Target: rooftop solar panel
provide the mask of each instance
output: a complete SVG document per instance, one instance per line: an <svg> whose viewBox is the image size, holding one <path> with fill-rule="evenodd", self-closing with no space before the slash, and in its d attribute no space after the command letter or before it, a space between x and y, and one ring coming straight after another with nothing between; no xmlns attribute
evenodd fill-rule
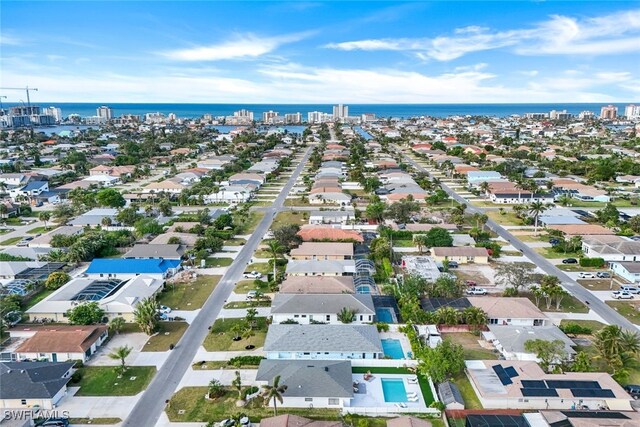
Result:
<svg viewBox="0 0 640 427"><path fill-rule="evenodd" d="M505 370L505 371L509 376L511 378L519 376L519 375L515 369L514 367L510 366L503 369Z"/></svg>
<svg viewBox="0 0 640 427"><path fill-rule="evenodd" d="M614 419L629 419L629 417L621 412L603 411L561 411L561 413L570 418L591 418Z"/></svg>
<svg viewBox="0 0 640 427"><path fill-rule="evenodd" d="M524 397L558 397L558 392L554 389L543 388L539 389L535 388L521 388L521 392Z"/></svg>
<svg viewBox="0 0 640 427"><path fill-rule="evenodd" d="M508 385L513 383L513 382L510 377L506 372L502 365L495 365L492 367L499 379L503 385Z"/></svg>
<svg viewBox="0 0 640 427"><path fill-rule="evenodd" d="M616 397L612 390L606 389L570 389L574 397L592 397L611 398Z"/></svg>
<svg viewBox="0 0 640 427"><path fill-rule="evenodd" d="M537 389L547 388L545 381L541 380L522 380L521 383L524 388L539 388Z"/></svg>
<svg viewBox="0 0 640 427"><path fill-rule="evenodd" d="M596 381L580 381L558 380L547 380L546 383L549 388L570 389L601 389L600 384Z"/></svg>

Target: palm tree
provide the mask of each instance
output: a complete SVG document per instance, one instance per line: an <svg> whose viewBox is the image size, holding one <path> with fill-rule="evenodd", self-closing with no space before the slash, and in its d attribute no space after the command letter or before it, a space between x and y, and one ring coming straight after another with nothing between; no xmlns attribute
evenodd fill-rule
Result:
<svg viewBox="0 0 640 427"><path fill-rule="evenodd" d="M122 317L114 317L109 323L109 329L117 334L119 334L123 327L125 323L125 319Z"/></svg>
<svg viewBox="0 0 640 427"><path fill-rule="evenodd" d="M565 207L569 205L571 202L571 198L570 196L566 194L562 194L558 199L558 203Z"/></svg>
<svg viewBox="0 0 640 427"><path fill-rule="evenodd" d="M619 325L607 325L595 334L594 346L597 352L597 358L603 359L614 375L624 370L633 359L635 359L640 351L640 337L637 333L624 331Z"/></svg>
<svg viewBox="0 0 640 427"><path fill-rule="evenodd" d="M357 310L355 309L350 308L346 307L343 307L339 313L337 313L337 318L340 322L345 324L352 323L354 319L357 312Z"/></svg>
<svg viewBox="0 0 640 427"><path fill-rule="evenodd" d="M134 312L135 320L143 332L144 332L148 335L152 335L158 327L159 317L158 311L159 305L154 297L150 297L142 300L136 305Z"/></svg>
<svg viewBox="0 0 640 427"><path fill-rule="evenodd" d="M460 313L455 308L451 307L442 307L436 310L435 315L437 319L439 324L454 325L458 324L460 317Z"/></svg>
<svg viewBox="0 0 640 427"><path fill-rule="evenodd" d="M273 280L276 281L277 273L277 261L280 256L284 251L284 247L276 240L271 240L268 244L268 250L272 258L273 264Z"/></svg>
<svg viewBox="0 0 640 427"><path fill-rule="evenodd" d="M284 394L287 389L287 386L283 384L280 384L280 375L274 377L273 381L271 385L267 384L262 386L264 390L264 396L267 404L273 399L274 411L274 416L277 416L277 402L283 403L283 399L282 394Z"/></svg>
<svg viewBox="0 0 640 427"><path fill-rule="evenodd" d="M238 400L242 400L242 383L241 376L239 371L235 371L235 377L231 384L238 392Z"/></svg>
<svg viewBox="0 0 640 427"><path fill-rule="evenodd" d="M43 222L44 224L45 230L48 229L47 224L47 220L48 222L51 218L51 214L50 212L42 211L44 212L40 212L38 216L39 220Z"/></svg>
<svg viewBox="0 0 640 427"><path fill-rule="evenodd" d="M108 356L112 359L120 361L120 365L116 369L119 375L123 375L126 370L126 366L125 361L126 357L128 357L132 350L132 347L126 346L127 345L115 348Z"/></svg>
<svg viewBox="0 0 640 427"><path fill-rule="evenodd" d="M534 201L529 206L529 211L534 217L534 235L537 236L538 234L538 220L540 215L549 208L549 206L539 201Z"/></svg>
<svg viewBox="0 0 640 427"><path fill-rule="evenodd" d="M491 187L489 183L490 182L484 181L481 184L480 182L479 188L484 194L482 195L486 198L489 191Z"/></svg>
<svg viewBox="0 0 640 427"><path fill-rule="evenodd" d="M485 326L488 321L488 317L485 311L478 307L468 307L463 311L462 315L466 323L471 326L474 331L478 331L484 324Z"/></svg>
<svg viewBox="0 0 640 427"><path fill-rule="evenodd" d="M0 203L0 218L5 218L8 212L8 208L4 203Z"/></svg>

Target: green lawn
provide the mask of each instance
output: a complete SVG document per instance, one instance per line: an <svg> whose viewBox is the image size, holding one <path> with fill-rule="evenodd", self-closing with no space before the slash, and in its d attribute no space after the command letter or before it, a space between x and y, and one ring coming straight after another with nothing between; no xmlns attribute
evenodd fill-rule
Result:
<svg viewBox="0 0 640 427"><path fill-rule="evenodd" d="M393 244L394 247L415 247L418 245L414 244L413 240L393 240L392 244Z"/></svg>
<svg viewBox="0 0 640 427"><path fill-rule="evenodd" d="M595 279L597 280L589 279L586 280L577 280L578 283L587 289L601 291L605 290L610 290L614 291L620 288L617 282L610 279Z"/></svg>
<svg viewBox="0 0 640 427"><path fill-rule="evenodd" d="M249 272L256 271L266 276L268 274L273 272L273 268L269 266L269 263L265 262L263 263L254 263L249 265L245 268L245 272Z"/></svg>
<svg viewBox="0 0 640 427"><path fill-rule="evenodd" d="M73 386L80 386L76 396L133 396L144 390L150 382L156 371L155 366L142 366L128 367L126 373L122 378L118 378L113 366L86 366L78 370L81 372L82 378L78 384L70 384Z"/></svg>
<svg viewBox="0 0 640 427"><path fill-rule="evenodd" d="M275 217L271 226L271 229L276 229L284 225L297 224L299 225L308 223L309 213L305 211L284 211L278 213Z"/></svg>
<svg viewBox="0 0 640 427"><path fill-rule="evenodd" d="M563 298L559 310L556 309L555 301L550 308L547 308L546 303L542 298L539 306L540 310L549 312L570 313L588 313L589 311L588 307L571 295L568 295ZM535 299L533 295L529 293L522 293L522 296L529 298L535 305Z"/></svg>
<svg viewBox="0 0 640 427"><path fill-rule="evenodd" d="M235 324L243 322L245 319L232 318L234 319L220 319L216 320L212 327L210 332L205 339L203 345L207 351L246 351L245 346L250 344L258 348L263 346L267 330L266 318L260 316L257 320L257 326L254 331L255 335L247 340L243 339L239 341L232 341L233 335L230 330Z"/></svg>
<svg viewBox="0 0 640 427"><path fill-rule="evenodd" d="M240 246L246 244L246 240L241 238L233 238L224 241L224 246Z"/></svg>
<svg viewBox="0 0 640 427"><path fill-rule="evenodd" d="M303 199L299 197L295 197L297 198L289 198L285 199L284 206L313 206L307 201L303 201Z"/></svg>
<svg viewBox="0 0 640 427"><path fill-rule="evenodd" d="M263 300L259 301L255 301L236 301L230 302L224 305L224 309L244 309L254 307L271 307L271 300Z"/></svg>
<svg viewBox="0 0 640 427"><path fill-rule="evenodd" d="M36 227L27 231L28 234L40 234L46 231L48 231L53 228L49 227L45 228L44 226L39 226L41 227Z"/></svg>
<svg viewBox="0 0 640 427"><path fill-rule="evenodd" d="M602 268L592 267L585 267L581 266L578 264L560 264L556 266L556 267L563 271L574 272L590 271L593 272L600 271L604 270ZM561 258L565 258L564 256Z"/></svg>
<svg viewBox="0 0 640 427"><path fill-rule="evenodd" d="M206 259L205 263L206 267L227 267L231 265L234 259L230 258L211 258L211 257Z"/></svg>
<svg viewBox="0 0 640 427"><path fill-rule="evenodd" d="M497 211L485 211L486 215L491 219L502 225L522 225L523 223L521 219L517 217L513 212L506 208L503 216L500 212L496 210Z"/></svg>
<svg viewBox="0 0 640 427"><path fill-rule="evenodd" d="M23 307L25 311L41 301L47 297L55 291L56 290L45 289L47 288L42 288L41 290L32 296L29 300L25 302Z"/></svg>
<svg viewBox="0 0 640 427"><path fill-rule="evenodd" d="M194 310L202 307L204 303L216 286L222 276L199 276L195 281L187 283L167 284L164 291L160 293L158 300L159 304L168 306L173 309L188 310Z"/></svg>
<svg viewBox="0 0 640 427"><path fill-rule="evenodd" d="M581 251L575 252L566 252L568 253L561 252L557 252L550 247L546 247L544 248L534 248L534 250L546 258L553 259L575 258L579 258L583 255ZM579 268L584 269L583 266Z"/></svg>
<svg viewBox="0 0 640 427"><path fill-rule="evenodd" d="M8 246L13 245L18 242L22 240L24 238L21 236L17 236L19 237L14 237L0 242L0 245L4 246Z"/></svg>
<svg viewBox="0 0 640 427"><path fill-rule="evenodd" d="M264 212L253 211L249 213L249 218L243 226L243 230L241 234L251 234L263 218L265 214Z"/></svg>
<svg viewBox="0 0 640 427"><path fill-rule="evenodd" d="M155 352L158 351L168 351L170 344L177 344L180 339L189 326L186 322L174 322L160 322L159 333L150 337L143 348L143 351Z"/></svg>
<svg viewBox="0 0 640 427"><path fill-rule="evenodd" d="M465 403L465 409L483 409L481 402L479 400L477 395L473 389L469 379L468 378L465 373L460 373L454 377L453 381L459 389Z"/></svg>
<svg viewBox="0 0 640 427"><path fill-rule="evenodd" d="M578 320L566 319L562 319L560 325L561 326L566 326L570 324L576 324L581 326L590 328L594 334L595 333L607 325L598 321L592 320Z"/></svg>
<svg viewBox="0 0 640 427"><path fill-rule="evenodd" d="M636 325L640 325L640 304L635 301L606 301L606 305L607 304L614 309L620 314Z"/></svg>
<svg viewBox="0 0 640 427"><path fill-rule="evenodd" d="M478 343L479 337L469 332L462 332L460 333L448 333L442 334L444 338L448 339L457 344L460 344L463 348L465 360L494 360L498 359L498 355L494 350L482 348Z"/></svg>
<svg viewBox="0 0 640 427"><path fill-rule="evenodd" d="M266 282L261 282L265 284L262 286L255 286L255 280L242 280L237 283L234 292L238 294L245 294L252 290L261 290L262 292L266 292L269 290L267 285L266 287Z"/></svg>
<svg viewBox="0 0 640 427"><path fill-rule="evenodd" d="M380 367L352 367L352 372L355 374L363 374L369 372L373 374L405 374L416 375L416 374L406 369L402 368ZM417 375L423 397L427 406L428 406L435 400L427 378L421 375Z"/></svg>
<svg viewBox="0 0 640 427"><path fill-rule="evenodd" d="M235 405L238 395L235 390L227 390L222 397L211 400L205 398L207 387L184 387L174 394L166 408L166 412L171 422L197 422L220 421L238 413L244 413L254 422L258 422L262 419L273 416L273 407L264 407L262 399L253 399L245 407L239 408ZM293 414L320 420L339 420L339 410L314 408L278 408L278 414Z"/></svg>

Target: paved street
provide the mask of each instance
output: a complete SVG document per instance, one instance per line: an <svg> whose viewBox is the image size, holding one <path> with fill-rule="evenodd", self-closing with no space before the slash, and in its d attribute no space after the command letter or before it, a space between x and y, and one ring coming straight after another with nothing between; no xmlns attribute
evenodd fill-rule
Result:
<svg viewBox="0 0 640 427"><path fill-rule="evenodd" d="M593 295L590 291L579 284L564 272L558 268L541 255L493 220L489 219L487 223L487 227L503 238L547 274L558 277L561 281L566 290L579 300L588 305L591 310L592 310L609 324L615 324L632 331L638 331L638 327L619 314L605 303ZM467 212L471 214L476 213L484 213L484 209L470 205L469 201L460 196L453 190L445 184L441 182L442 189L451 197L458 202L467 204ZM406 160L417 169L426 173L433 178L429 170L419 164L412 158L405 154L403 154Z"/></svg>
<svg viewBox="0 0 640 427"><path fill-rule="evenodd" d="M191 364L200 346L209 332L208 327L213 324L242 274L249 263L262 238L269 228L278 209L282 207L287 195L309 159L313 147L308 147L292 175L272 206L266 209L265 216L205 303L202 309L152 381L123 424L125 426L137 427L155 425L165 408L165 401L171 398Z"/></svg>

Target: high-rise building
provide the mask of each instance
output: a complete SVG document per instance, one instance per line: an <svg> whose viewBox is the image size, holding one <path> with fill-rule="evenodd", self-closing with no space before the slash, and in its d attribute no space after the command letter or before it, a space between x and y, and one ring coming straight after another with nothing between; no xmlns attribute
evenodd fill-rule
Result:
<svg viewBox="0 0 640 427"><path fill-rule="evenodd" d="M348 117L348 106L341 104L337 104L339 105L333 106L333 118L337 120L342 119Z"/></svg>
<svg viewBox="0 0 640 427"><path fill-rule="evenodd" d="M604 106L601 108L600 117L601 119L610 120L615 119L617 116L618 107L611 105L607 105L609 106Z"/></svg>
<svg viewBox="0 0 640 427"><path fill-rule="evenodd" d="M285 114L284 118L285 124L298 124L302 122L302 116L300 112L296 112L298 113L291 113Z"/></svg>
<svg viewBox="0 0 640 427"><path fill-rule="evenodd" d="M113 117L113 112L111 108L107 106L100 106L102 107L98 107L96 111L97 111L96 115L101 118L105 120L103 121L108 121L112 119Z"/></svg>
<svg viewBox="0 0 640 427"><path fill-rule="evenodd" d="M640 105L637 105L631 104L626 106L625 107L625 111L624 116L628 119L636 119L640 118Z"/></svg>
<svg viewBox="0 0 640 427"><path fill-rule="evenodd" d="M57 107L51 106L43 109L43 114L48 115L54 117L55 122L60 122L63 120L62 113L61 109Z"/></svg>
<svg viewBox="0 0 640 427"><path fill-rule="evenodd" d="M548 118L550 116L546 113L525 113L525 118L535 120L540 120Z"/></svg>
<svg viewBox="0 0 640 427"><path fill-rule="evenodd" d="M553 120L569 120L572 116L572 114L567 112L567 110L557 111L559 110L551 110L549 114L549 118Z"/></svg>
<svg viewBox="0 0 640 427"><path fill-rule="evenodd" d="M9 115L16 116L25 116L40 115L40 106L28 106L24 105L22 106L17 106L11 107L9 111Z"/></svg>
<svg viewBox="0 0 640 427"><path fill-rule="evenodd" d="M265 123L273 123L274 120L277 116L278 118L278 112L277 112L270 110L262 113L262 121Z"/></svg>
<svg viewBox="0 0 640 427"><path fill-rule="evenodd" d="M246 118L252 121L254 119L254 115L253 112L245 109L242 109L233 113L234 117L241 117Z"/></svg>
<svg viewBox="0 0 640 427"><path fill-rule="evenodd" d="M590 119L594 118L595 114L593 111L590 111L586 110L581 112L580 112L578 116L580 120Z"/></svg>
<svg viewBox="0 0 640 427"><path fill-rule="evenodd" d="M323 123L332 120L333 116L327 113L317 111L307 112L307 119L308 123Z"/></svg>
<svg viewBox="0 0 640 427"><path fill-rule="evenodd" d="M364 122L371 122L376 120L376 117L374 113L365 113L361 115L361 121Z"/></svg>

